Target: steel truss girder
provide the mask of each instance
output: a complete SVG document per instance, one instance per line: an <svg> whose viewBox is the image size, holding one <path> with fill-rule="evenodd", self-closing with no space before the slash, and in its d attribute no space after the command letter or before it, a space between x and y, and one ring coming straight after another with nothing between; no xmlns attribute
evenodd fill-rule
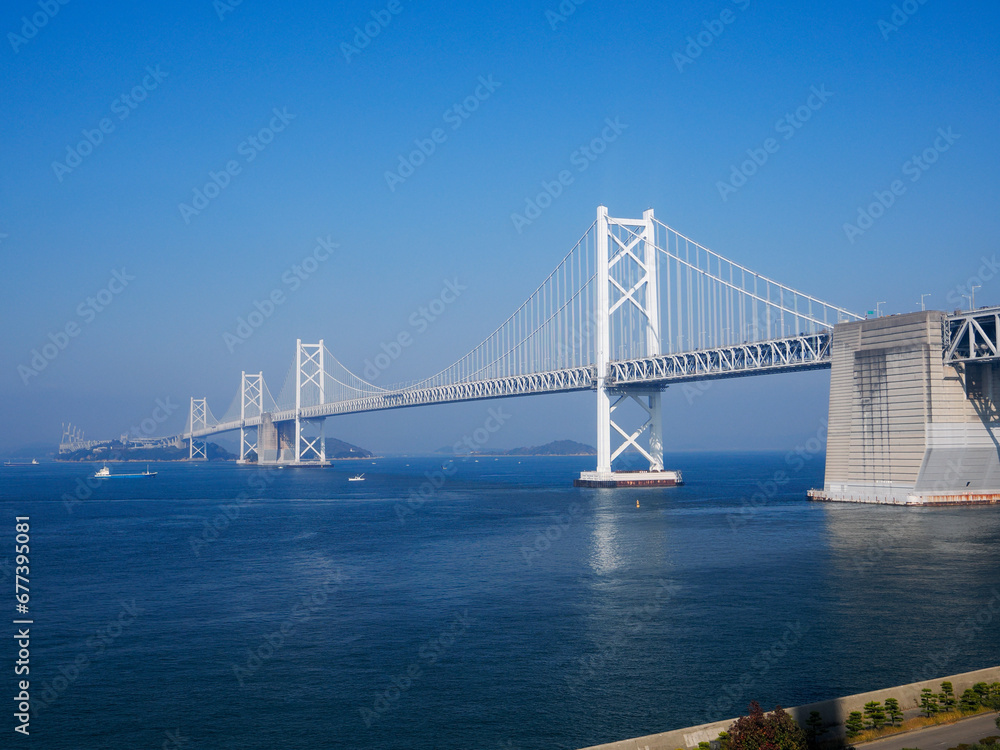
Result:
<svg viewBox="0 0 1000 750"><path fill-rule="evenodd" d="M827 332L680 354L669 354L609 363L607 378L609 390L631 385L650 385L786 371L826 368L830 367L831 333ZM427 388L391 391L345 401L300 408L300 419L314 419L338 415L447 403L595 389L597 382L596 367L588 366ZM242 422L234 421L195 429L193 438L239 429ZM274 423L296 419L296 409L275 412L271 415ZM242 423L246 428L260 425L261 417L248 417Z"/></svg>
<svg viewBox="0 0 1000 750"><path fill-rule="evenodd" d="M475 400L484 400L538 394L592 390L596 383L596 371L593 366L566 369L427 388L385 392L351 400L301 408L300 420L317 419L338 415ZM215 425L201 429L194 434L198 437L239 429L240 422L234 421ZM272 413L271 418L274 423L296 419L296 411L292 409ZM244 425L248 427L260 425L261 417L246 418Z"/></svg>
<svg viewBox="0 0 1000 750"><path fill-rule="evenodd" d="M763 374L767 372L823 368L829 367L831 359L831 331L815 334L803 335L751 344L746 344L675 354L669 354L610 363L609 383L613 386L675 382L741 375Z"/></svg>
<svg viewBox="0 0 1000 750"><path fill-rule="evenodd" d="M945 337L944 360L946 364L975 361L1000 361L1000 306L980 310L957 313L947 317L945 324Z"/></svg>

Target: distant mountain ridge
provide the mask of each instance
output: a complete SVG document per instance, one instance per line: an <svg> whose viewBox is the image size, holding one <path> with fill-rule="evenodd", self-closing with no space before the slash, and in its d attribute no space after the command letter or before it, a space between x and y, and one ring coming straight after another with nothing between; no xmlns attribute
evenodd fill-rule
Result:
<svg viewBox="0 0 1000 750"><path fill-rule="evenodd" d="M61 461L81 462L94 461L135 461L139 462L158 461L180 461L188 459L189 451L187 444L180 447L136 448L123 446L120 440L114 440L95 447L56 455L54 460ZM328 436L325 441L326 455L327 459L349 459L370 458L375 456L373 452ZM215 443L208 442L208 460L213 461L236 461L237 456Z"/></svg>
<svg viewBox="0 0 1000 750"><path fill-rule="evenodd" d="M540 446L522 447L496 453L495 455L524 456L543 456L548 455L557 456L596 455L596 449L592 446L571 440L557 440Z"/></svg>
<svg viewBox="0 0 1000 750"><path fill-rule="evenodd" d="M596 455L596 449L592 446L571 440L558 440L539 446L522 447L506 450L499 450L475 452L468 455L513 456L583 456ZM454 454L453 448L445 447L436 451L435 453Z"/></svg>

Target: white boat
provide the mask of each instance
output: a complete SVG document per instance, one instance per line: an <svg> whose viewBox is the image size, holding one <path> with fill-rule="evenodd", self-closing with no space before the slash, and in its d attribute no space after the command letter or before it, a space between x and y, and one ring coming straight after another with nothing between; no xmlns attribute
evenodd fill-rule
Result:
<svg viewBox="0 0 1000 750"><path fill-rule="evenodd" d="M146 471L140 473L120 474L112 474L106 464L103 467L94 474L94 478L140 478L153 477L157 475L157 472L150 472L147 464Z"/></svg>
<svg viewBox="0 0 1000 750"><path fill-rule="evenodd" d="M9 460L4 463L4 466L9 467L28 466L39 465L37 459L33 459L29 462L23 462L9 461Z"/></svg>
<svg viewBox="0 0 1000 750"><path fill-rule="evenodd" d="M356 482L365 481L364 473L349 477L348 482Z"/></svg>

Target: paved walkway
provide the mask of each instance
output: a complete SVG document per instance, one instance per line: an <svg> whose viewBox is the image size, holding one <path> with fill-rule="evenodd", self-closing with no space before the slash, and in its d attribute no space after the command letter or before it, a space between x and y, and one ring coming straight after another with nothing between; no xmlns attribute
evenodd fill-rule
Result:
<svg viewBox="0 0 1000 750"><path fill-rule="evenodd" d="M964 719L954 724L934 726L899 734L858 745L859 750L901 750L905 748L919 748L919 750L947 750L961 743L971 744L985 737L1000 735L1000 731L995 724L996 713L993 712Z"/></svg>

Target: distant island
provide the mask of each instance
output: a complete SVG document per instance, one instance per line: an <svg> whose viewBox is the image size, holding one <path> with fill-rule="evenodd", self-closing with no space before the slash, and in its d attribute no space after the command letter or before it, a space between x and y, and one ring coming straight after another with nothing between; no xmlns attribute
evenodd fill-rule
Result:
<svg viewBox="0 0 1000 750"><path fill-rule="evenodd" d="M327 437L325 441L325 451L327 459L358 459L377 458L376 454L370 451L334 438Z"/></svg>
<svg viewBox="0 0 1000 750"><path fill-rule="evenodd" d="M129 461L144 462L160 462L189 460L189 448L187 444L158 447L139 447L123 444L121 440L112 440L102 444L65 453L60 453L55 456L55 461L78 462L99 462L104 461L125 462ZM209 461L235 461L237 456L215 443L207 443L207 455Z"/></svg>
<svg viewBox="0 0 1000 750"><path fill-rule="evenodd" d="M189 460L189 448L187 444L158 447L141 447L126 444L119 440L112 440L89 448L57 454L54 460L72 462L100 462L104 461L125 462L163 462ZM372 458L376 455L370 451L334 438L327 437L325 442L327 459L361 459ZM234 461L239 457L215 443L208 442L207 453L209 461Z"/></svg>
<svg viewBox="0 0 1000 750"><path fill-rule="evenodd" d="M540 446L522 447L506 450L500 450L473 452L467 455L486 456L587 456L596 455L596 449L592 446L571 440L558 440ZM454 454L454 450L450 447L443 447L435 453Z"/></svg>

